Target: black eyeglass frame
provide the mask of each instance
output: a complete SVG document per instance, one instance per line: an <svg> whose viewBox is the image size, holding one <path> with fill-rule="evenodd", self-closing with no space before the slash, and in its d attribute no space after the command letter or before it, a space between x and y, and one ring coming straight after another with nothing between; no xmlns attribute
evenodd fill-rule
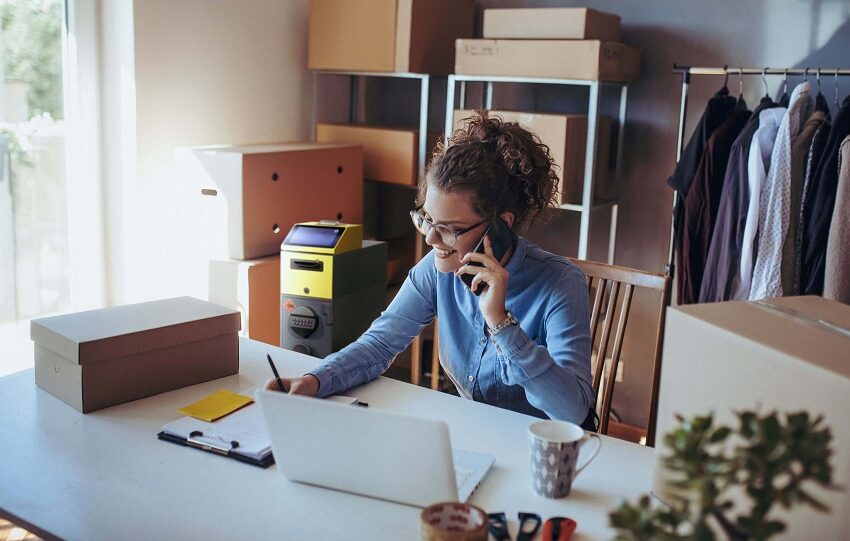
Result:
<svg viewBox="0 0 850 541"><path fill-rule="evenodd" d="M426 236L430 233L430 231L439 227L445 228L453 234L454 238L453 242L449 243L445 237L440 234L440 237L445 244L449 246L454 246L457 242L458 237L475 229L483 224L487 223L487 221L482 221L463 229L456 230L444 225L435 225L426 218L421 210L424 206L424 203L409 212L415 228L421 233ZM429 231L424 231L417 224L417 217L421 219L422 224L428 223Z"/></svg>

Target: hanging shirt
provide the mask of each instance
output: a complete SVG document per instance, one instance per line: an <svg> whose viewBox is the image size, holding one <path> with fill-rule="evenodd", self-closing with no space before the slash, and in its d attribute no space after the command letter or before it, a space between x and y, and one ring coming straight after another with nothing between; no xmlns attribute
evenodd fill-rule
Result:
<svg viewBox="0 0 850 541"><path fill-rule="evenodd" d="M753 137L747 165L748 177L749 198L743 231L740 266L736 283L732 293L732 300L747 300L749 296L754 261L758 240L759 211L761 191L768 173L771 156L779 126L787 110L783 106L763 111L760 115L759 127Z"/></svg>
<svg viewBox="0 0 850 541"><path fill-rule="evenodd" d="M452 273L439 273L434 266L434 251L430 252L411 269L399 292L387 308L358 340L328 357L312 374L318 378L320 385L317 396L324 398L377 378L435 316L439 317L439 358L442 366L462 397L541 417L565 420L580 424L584 421L593 402L590 364L589 301L584 273L565 258L549 253L520 237L506 268L510 275L506 297L506 307L519 322L519 326L508 326L491 339L485 331L486 324L478 304L478 298Z"/></svg>
<svg viewBox="0 0 850 541"><path fill-rule="evenodd" d="M803 82L793 89L789 107L780 125L772 153L768 175L761 193L759 205L759 241L750 291L750 300L782 296L781 266L784 241L787 234L790 210L791 156L791 140L798 135L803 125L814 108L814 101L810 94L810 86L808 82Z"/></svg>
<svg viewBox="0 0 850 541"><path fill-rule="evenodd" d="M769 99L763 101L756 109L732 146L723 186L715 225L711 241L700 291L699 302L717 302L729 300L733 291L737 286L738 271L740 264L741 244L749 197L747 170L748 157L753 137L758 128L761 110L777 107L776 103Z"/></svg>
<svg viewBox="0 0 850 541"><path fill-rule="evenodd" d="M709 138L726 117L727 113L735 108L736 100L729 95L728 88L724 86L713 95L707 103L704 111L689 141L684 149L672 175L667 181L668 185L677 191L676 203L673 214L674 236L674 245L678 244L678 239L681 235L681 220L684 207L684 200L688 192L698 165L703 155L706 144Z"/></svg>
<svg viewBox="0 0 850 541"><path fill-rule="evenodd" d="M814 135L808 152L805 176L798 219L797 235L795 244L794 265L792 295L800 295L801 289L801 283L804 236L806 228L806 219L810 215L811 199L811 187L814 183L814 179L825 150L831 129L831 123L828 116L820 125Z"/></svg>
<svg viewBox="0 0 850 541"><path fill-rule="evenodd" d="M800 220L800 211L808 161L808 156L815 133L826 120L829 115L823 111L818 109L816 104L816 109L806 121L797 137L793 137L791 143L791 167L789 201L790 212L787 232L783 245L781 267L781 274L782 292L784 296L794 295L794 278L796 257L796 249ZM822 99L822 95L817 95Z"/></svg>
<svg viewBox="0 0 850 541"><path fill-rule="evenodd" d="M850 149L850 135L842 141L839 153L839 174L834 209L828 239L825 268L824 291L823 296L850 305L850 214Z"/></svg>
<svg viewBox="0 0 850 541"><path fill-rule="evenodd" d="M696 171L692 185L685 199L682 221L682 234L677 253L677 263L680 269L678 282L679 304L690 304L698 301L706 259L719 203L721 191L732 144L740 133L750 116L750 111L733 109L708 140L705 151Z"/></svg>
<svg viewBox="0 0 850 541"><path fill-rule="evenodd" d="M827 242L835 203L836 190L838 182L838 160L840 145L850 132L850 95L844 101L835 117L822 159L818 166L810 191L811 205L807 206L808 214L804 219L806 228L803 241L801 275L801 293L805 295L821 295L823 291Z"/></svg>

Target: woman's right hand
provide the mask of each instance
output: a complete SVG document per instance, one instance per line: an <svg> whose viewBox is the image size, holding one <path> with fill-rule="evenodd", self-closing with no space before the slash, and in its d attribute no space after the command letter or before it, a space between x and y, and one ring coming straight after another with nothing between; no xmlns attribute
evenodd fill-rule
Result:
<svg viewBox="0 0 850 541"><path fill-rule="evenodd" d="M293 378L281 378L284 388L291 394L314 397L318 391L319 387L319 382L317 378L310 374L304 376ZM273 378L268 380L264 388L273 391L280 391L276 379Z"/></svg>

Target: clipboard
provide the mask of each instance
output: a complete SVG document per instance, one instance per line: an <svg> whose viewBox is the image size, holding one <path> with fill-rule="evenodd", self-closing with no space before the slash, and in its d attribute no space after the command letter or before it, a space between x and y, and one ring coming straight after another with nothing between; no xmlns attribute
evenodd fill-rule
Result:
<svg viewBox="0 0 850 541"><path fill-rule="evenodd" d="M213 422L209 422L188 416L182 417L163 426L157 436L160 440L213 453L266 469L275 463L264 417L259 405L254 403L239 409ZM369 406L355 397L341 396L330 396L326 400L348 405Z"/></svg>
<svg viewBox="0 0 850 541"><path fill-rule="evenodd" d="M257 404L251 404L232 413L214 422L208 422L191 417L182 417L163 426L162 431L157 434L158 439L183 446L190 447L213 453L264 468L271 466L275 462L262 412Z"/></svg>

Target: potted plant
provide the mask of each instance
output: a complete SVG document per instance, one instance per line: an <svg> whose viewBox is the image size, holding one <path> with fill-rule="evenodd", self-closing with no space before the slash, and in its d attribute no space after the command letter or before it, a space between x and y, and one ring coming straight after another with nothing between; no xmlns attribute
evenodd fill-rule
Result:
<svg viewBox="0 0 850 541"><path fill-rule="evenodd" d="M636 503L624 502L610 514L610 524L618 531L617 540L702 540L726 539L737 541L767 539L785 530L785 524L769 512L777 504L787 509L802 503L823 512L828 509L808 491L811 486L832 487L831 444L832 436L821 417L812 418L805 412L779 415L775 412L762 416L752 411L737 412L738 430L715 423L713 414L688 419L678 418L680 425L664 437L664 443L670 452L661 459L667 504L654 505L649 495L644 495Z"/></svg>

